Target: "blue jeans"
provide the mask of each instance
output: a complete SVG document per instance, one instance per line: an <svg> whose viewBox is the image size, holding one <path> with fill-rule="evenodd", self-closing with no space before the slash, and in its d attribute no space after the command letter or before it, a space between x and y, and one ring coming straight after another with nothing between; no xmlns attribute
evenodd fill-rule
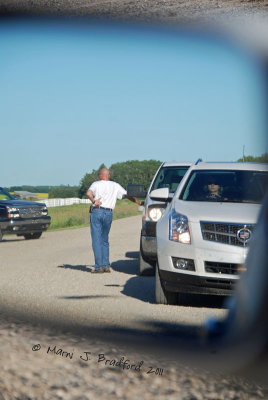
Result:
<svg viewBox="0 0 268 400"><path fill-rule="evenodd" d="M109 258L109 242L108 238L109 236L109 232L111 227L113 215L112 210L108 210L97 208L92 210L90 218L90 222L92 243L95 261L95 269L100 269L98 268L108 266L110 265Z"/></svg>

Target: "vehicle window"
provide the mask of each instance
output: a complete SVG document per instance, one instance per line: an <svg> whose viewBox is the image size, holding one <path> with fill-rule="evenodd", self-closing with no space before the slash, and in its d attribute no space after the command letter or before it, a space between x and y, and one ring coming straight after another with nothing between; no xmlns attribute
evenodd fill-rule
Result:
<svg viewBox="0 0 268 400"><path fill-rule="evenodd" d="M268 171L249 171L239 170L235 171L227 170L203 170L201 171L193 171L189 177L180 195L180 199L188 201L211 201L251 203L261 203L268 188Z"/></svg>
<svg viewBox="0 0 268 400"><path fill-rule="evenodd" d="M151 190L153 190L161 188L169 188L169 193L174 193L182 179L189 167L185 166L186 167L162 167L159 171L158 175L156 177L152 186Z"/></svg>
<svg viewBox="0 0 268 400"><path fill-rule="evenodd" d="M0 188L0 200L9 200L13 199L13 196L9 194L10 193L5 190L6 189Z"/></svg>

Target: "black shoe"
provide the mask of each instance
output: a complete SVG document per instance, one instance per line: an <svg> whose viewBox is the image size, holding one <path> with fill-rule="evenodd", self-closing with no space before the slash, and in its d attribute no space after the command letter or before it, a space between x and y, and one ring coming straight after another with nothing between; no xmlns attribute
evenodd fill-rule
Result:
<svg viewBox="0 0 268 400"><path fill-rule="evenodd" d="M104 273L105 271L104 272L104 267L100 267L100 268L92 270L91 273Z"/></svg>

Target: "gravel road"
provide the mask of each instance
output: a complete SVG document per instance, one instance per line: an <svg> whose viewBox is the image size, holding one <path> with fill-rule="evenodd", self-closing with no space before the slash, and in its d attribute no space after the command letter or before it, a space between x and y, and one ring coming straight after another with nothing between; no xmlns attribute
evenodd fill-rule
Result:
<svg viewBox="0 0 268 400"><path fill-rule="evenodd" d="M111 258L113 273L101 275L90 274L91 266L94 262L93 255L90 244L90 234L88 228L45 233L40 240L26 241L20 238L6 236L1 244L1 289L0 300L9 310L14 310L33 319L48 320L52 323L72 323L75 319L75 324L102 327L108 325L115 330L122 329L122 321L126 330L137 329L141 331L153 330L157 331L157 324L186 324L199 327L210 315L225 316L225 310L216 308L192 308L190 313L181 313L180 308L154 304L154 277L137 277L137 270L141 216L114 221L110 235L111 241Z"/></svg>
<svg viewBox="0 0 268 400"><path fill-rule="evenodd" d="M127 20L177 22L190 22L198 20L210 21L221 17L227 18L241 16L241 14L255 16L268 13L268 0L165 0L44 0L41 2L38 0L0 0L0 12L4 13L25 12L33 14L43 13L51 15L91 16L99 18Z"/></svg>
<svg viewBox="0 0 268 400"><path fill-rule="evenodd" d="M213 360L217 355L215 350L210 349L205 352L202 346L203 323L210 316L223 317L226 313L221 301L211 297L200 303L200 299L192 300L192 305L176 306L155 305L153 301L153 277L137 277L140 220L140 216L114 221L111 233L111 248L112 274L90 275L93 259L88 228L45 233L39 240L26 241L20 238L6 236L1 244L0 265L0 293L1 315L0 343L1 353L0 399L95 399L101 397L105 399L139 399L193 399L268 399L268 389L259 383L217 371L213 375L209 367L204 368L204 358Z"/></svg>

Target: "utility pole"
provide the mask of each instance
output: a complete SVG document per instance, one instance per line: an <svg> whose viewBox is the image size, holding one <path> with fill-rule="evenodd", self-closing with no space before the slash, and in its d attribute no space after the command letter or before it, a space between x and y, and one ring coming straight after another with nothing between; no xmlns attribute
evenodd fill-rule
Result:
<svg viewBox="0 0 268 400"><path fill-rule="evenodd" d="M243 162L245 162L245 145L243 145Z"/></svg>

